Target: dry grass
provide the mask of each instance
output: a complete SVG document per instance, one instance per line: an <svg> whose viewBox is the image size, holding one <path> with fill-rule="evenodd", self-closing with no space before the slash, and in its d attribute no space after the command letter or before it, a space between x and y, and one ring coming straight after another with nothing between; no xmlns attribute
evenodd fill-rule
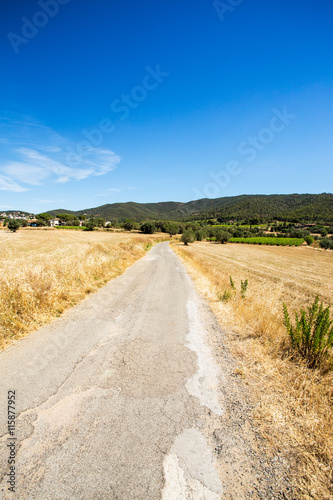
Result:
<svg viewBox="0 0 333 500"><path fill-rule="evenodd" d="M312 303L318 292L324 302L330 306L333 302L333 253L304 248L258 247L248 245L221 245L199 242L187 248L180 245L173 246L189 269L200 289L209 301L222 326L226 331L226 340L238 363L237 371L253 389L257 403L254 415L260 425L262 432L275 451L280 450L290 458L291 470L297 493L297 498L312 499L333 499L332 469L333 453L332 405L333 401L333 374L308 369L305 365L292 359L288 347L288 341L283 324L282 301L286 302L291 312ZM229 301L221 301L224 291L230 289L229 274L233 277L237 291ZM240 298L240 279L249 279L249 287L245 300Z"/></svg>
<svg viewBox="0 0 333 500"><path fill-rule="evenodd" d="M5 348L32 330L48 322L69 307L77 303L88 294L94 292L108 281L120 274L135 261L140 258L157 238L149 237L133 233L87 232L64 230L21 230L16 233L0 230L0 263L2 272L0 278L0 319L1 323L0 340L0 349Z"/></svg>

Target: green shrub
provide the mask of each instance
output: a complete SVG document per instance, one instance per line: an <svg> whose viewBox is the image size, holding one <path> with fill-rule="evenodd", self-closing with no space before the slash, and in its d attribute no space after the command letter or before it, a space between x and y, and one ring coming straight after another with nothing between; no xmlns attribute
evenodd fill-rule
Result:
<svg viewBox="0 0 333 500"><path fill-rule="evenodd" d="M248 279L244 280L246 281L241 280L241 297L244 298L245 298L246 292L247 292L248 284Z"/></svg>
<svg viewBox="0 0 333 500"><path fill-rule="evenodd" d="M333 345L333 320L330 319L330 307L324 308L323 303L319 303L319 296L317 296L312 306L309 306L306 311L301 308L300 313L295 313L295 325L292 325L286 304L283 302L284 318L284 323L291 342L291 346L307 361L310 368L314 368L319 366L323 360L327 360L331 355L330 351Z"/></svg>
<svg viewBox="0 0 333 500"><path fill-rule="evenodd" d="M324 238L320 240L319 244L321 248L328 249L333 249L333 241L331 239L327 238Z"/></svg>
<svg viewBox="0 0 333 500"><path fill-rule="evenodd" d="M229 278L231 290L226 290L225 293L228 299L233 295L235 298L237 295L237 289L235 284L231 275L230 274ZM248 287L248 279L245 280L241 280L240 296L244 299L245 298ZM226 300L222 295L219 300Z"/></svg>
<svg viewBox="0 0 333 500"><path fill-rule="evenodd" d="M227 289L222 292L218 292L217 295L218 299L224 302L228 302L232 297L232 294L231 290Z"/></svg>
<svg viewBox="0 0 333 500"><path fill-rule="evenodd" d="M231 274L229 277L231 288L234 290L236 290L236 287L233 280Z"/></svg>
<svg viewBox="0 0 333 500"><path fill-rule="evenodd" d="M311 245L314 241L314 239L310 236L305 236L304 240L305 240L308 245Z"/></svg>

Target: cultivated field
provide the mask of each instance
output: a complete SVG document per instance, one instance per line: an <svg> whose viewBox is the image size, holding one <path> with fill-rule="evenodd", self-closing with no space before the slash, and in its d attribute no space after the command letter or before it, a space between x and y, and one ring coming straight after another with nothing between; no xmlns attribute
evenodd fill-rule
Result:
<svg viewBox="0 0 333 500"><path fill-rule="evenodd" d="M265 438L271 442L273 459L279 456L280 451L289 457L298 498L333 499L332 479L333 449L332 411L333 407L333 374L324 370L310 370L300 360L293 357L283 323L282 302L286 302L291 313L312 304L317 293L326 305L333 305L333 252L317 250L305 247L292 248L229 244L225 245L205 242L198 242L188 247L180 244L172 245L188 268L199 288L209 301L225 332L225 338L220 341L227 342L238 363L235 374L244 378L251 387L255 396L254 414ZM248 288L245 298L241 298L239 281L248 279ZM230 274L237 289L236 295L230 285Z"/></svg>
<svg viewBox="0 0 333 500"><path fill-rule="evenodd" d="M306 247L297 248L291 247L274 247L230 244L226 245L203 242L199 242L185 250L189 253L195 253L196 259L201 260L202 264L209 264L214 266L220 281L221 273L225 276L226 283L218 281L217 286L229 285L229 274L233 277L237 283L242 279L249 278L249 296L269 303L270 306L276 306L282 300L294 307L306 305L314 300L315 296L319 293L322 300L329 305L333 305L333 252L317 250Z"/></svg>
<svg viewBox="0 0 333 500"><path fill-rule="evenodd" d="M88 294L94 292L108 281L121 273L136 260L144 255L158 236L150 237L141 234L103 231L90 232L48 229L34 229L26 228L14 233L7 230L0 230L0 265L2 271L0 277L0 348L6 347L30 331L48 322L53 318L60 315L65 309L75 304Z"/></svg>

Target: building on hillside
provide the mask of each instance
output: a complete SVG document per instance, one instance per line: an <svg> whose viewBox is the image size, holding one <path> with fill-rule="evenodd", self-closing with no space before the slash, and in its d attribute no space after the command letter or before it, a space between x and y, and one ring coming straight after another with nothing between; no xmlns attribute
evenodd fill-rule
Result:
<svg viewBox="0 0 333 500"><path fill-rule="evenodd" d="M33 227L37 227L38 225L38 221L39 223L38 219L29 219L28 222L28 226Z"/></svg>
<svg viewBox="0 0 333 500"><path fill-rule="evenodd" d="M60 219L56 218L55 219L51 219L50 222L50 226L52 227L61 225L61 223Z"/></svg>

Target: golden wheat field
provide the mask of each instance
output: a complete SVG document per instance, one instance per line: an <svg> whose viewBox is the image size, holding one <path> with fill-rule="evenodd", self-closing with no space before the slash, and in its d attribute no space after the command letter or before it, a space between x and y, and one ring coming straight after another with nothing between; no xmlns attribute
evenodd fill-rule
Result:
<svg viewBox="0 0 333 500"><path fill-rule="evenodd" d="M25 228L14 233L7 230L0 230L0 264L1 268L0 283L0 348L5 348L30 331L48 322L69 307L77 303L88 294L94 292L108 281L121 273L144 254L158 238L133 233L102 231L86 232L79 230L45 229L35 229Z"/></svg>
<svg viewBox="0 0 333 500"><path fill-rule="evenodd" d="M275 453L283 452L292 465L291 472L298 498L313 499L333 499L333 437L332 420L333 398L333 373L326 370L311 370L299 359L295 358L291 350L283 322L282 303L286 303L293 318L294 312L311 304L318 293L325 305L333 305L333 252L317 250L305 247L275 247L231 244L223 245L205 242L197 242L187 247L180 244L172 245L185 264L200 290L209 302L225 333L225 338L220 340L227 343L237 362L236 375L242 377L251 388L254 395L254 406L253 415L261 429L262 434L271 445ZM240 281L248 279L248 287L245 298L241 298ZM235 285L236 292L230 287L230 275Z"/></svg>

